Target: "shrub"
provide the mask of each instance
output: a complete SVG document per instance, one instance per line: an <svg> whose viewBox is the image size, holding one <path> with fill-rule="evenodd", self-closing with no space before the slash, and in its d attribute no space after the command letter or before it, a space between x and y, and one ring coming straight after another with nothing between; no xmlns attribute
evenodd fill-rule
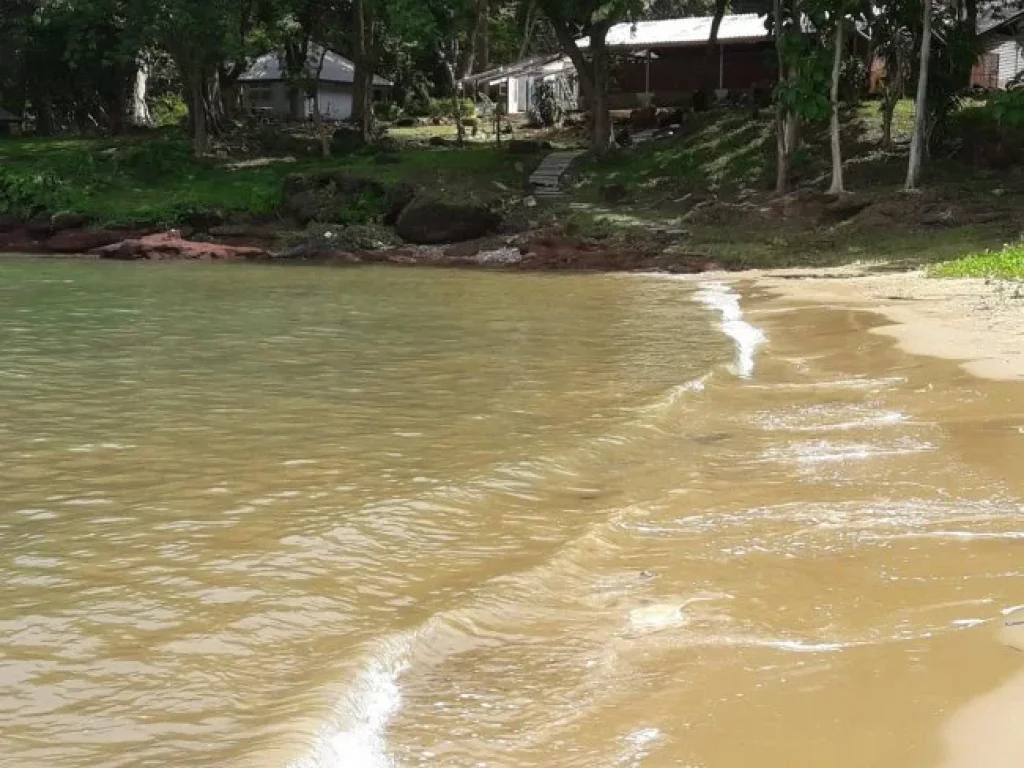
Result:
<svg viewBox="0 0 1024 768"><path fill-rule="evenodd" d="M386 122L394 122L402 116L402 111L398 104L391 102L376 102L373 106L374 114L378 120Z"/></svg>
<svg viewBox="0 0 1024 768"><path fill-rule="evenodd" d="M12 214L23 219L28 219L45 211L51 211L69 208L70 195L62 179L56 174L48 171L40 172L19 173L0 167L0 213Z"/></svg>
<svg viewBox="0 0 1024 768"><path fill-rule="evenodd" d="M455 118L455 100L448 98L442 99L430 99L428 107L428 116L442 118ZM463 118L470 118L476 116L476 106L473 100L464 98L458 100L458 107Z"/></svg>
<svg viewBox="0 0 1024 768"><path fill-rule="evenodd" d="M1000 168L1008 165L1024 163L1024 93L1017 91L993 93L985 103L963 109L950 118L948 128L949 136L959 144L959 153L966 160L976 165Z"/></svg>
<svg viewBox="0 0 1024 768"><path fill-rule="evenodd" d="M561 120L563 112L555 87L550 82L544 81L538 84L535 95L535 104L537 115L543 126L550 127L557 125Z"/></svg>

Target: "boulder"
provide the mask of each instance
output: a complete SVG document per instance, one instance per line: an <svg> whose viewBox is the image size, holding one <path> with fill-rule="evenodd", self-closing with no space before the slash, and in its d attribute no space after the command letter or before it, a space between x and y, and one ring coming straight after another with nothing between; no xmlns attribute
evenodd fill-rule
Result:
<svg viewBox="0 0 1024 768"><path fill-rule="evenodd" d="M389 226L394 226L403 211L416 197L416 190L412 185L402 182L400 182L391 187L388 192L389 202L389 209L384 218L384 223Z"/></svg>
<svg viewBox="0 0 1024 768"><path fill-rule="evenodd" d="M55 231L53 227L51 215L44 213L30 220L25 223L25 228L33 237L46 237L50 235Z"/></svg>
<svg viewBox="0 0 1024 768"><path fill-rule="evenodd" d="M210 243L201 243L183 239L177 231L172 231L139 238L126 240L92 250L93 254L104 258L122 260L242 260L263 258L267 256L267 252L257 248L232 246Z"/></svg>
<svg viewBox="0 0 1024 768"><path fill-rule="evenodd" d="M501 223L501 217L485 206L473 204L455 204L429 199L414 199L403 211L397 221L397 233L406 241L417 244L430 244L453 243L476 239L495 231Z"/></svg>
<svg viewBox="0 0 1024 768"><path fill-rule="evenodd" d="M75 254L86 253L95 249L123 241L126 233L117 231L100 229L68 229L56 233L45 241L44 246L47 250L56 253Z"/></svg>
<svg viewBox="0 0 1024 768"><path fill-rule="evenodd" d="M61 232L65 230L77 229L85 226L89 221L89 217L83 214L66 211L56 213L52 216L50 222L52 231L57 232Z"/></svg>

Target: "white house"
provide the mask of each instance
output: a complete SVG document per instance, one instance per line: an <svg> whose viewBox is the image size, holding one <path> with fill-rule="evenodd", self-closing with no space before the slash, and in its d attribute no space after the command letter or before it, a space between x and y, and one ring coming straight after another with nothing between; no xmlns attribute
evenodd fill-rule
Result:
<svg viewBox="0 0 1024 768"><path fill-rule="evenodd" d="M319 79L319 100L321 116L325 119L339 121L348 119L352 116L355 66L351 61L318 45L311 45L307 54L306 71L310 79L314 78L323 55L323 64ZM258 57L239 79L243 107L248 112L267 113L286 118L291 115L288 85L284 76L284 68L281 54L274 52ZM375 75L373 81L375 101L379 99L392 84L382 77ZM314 102L313 98L305 98L304 117L312 116Z"/></svg>
<svg viewBox="0 0 1024 768"><path fill-rule="evenodd" d="M1024 10L1015 2L994 2L981 4L979 8L978 30L982 51L978 64L972 74L972 84L990 88L1005 88L1010 81L1024 70L1024 46L1020 43L1024 37Z"/></svg>
<svg viewBox="0 0 1024 768"><path fill-rule="evenodd" d="M533 104L535 90L539 82L565 83L573 92L572 100L575 98L575 69L568 57L561 54L534 57L503 67L492 69L466 78L462 81L464 89L481 91L488 94L492 101L502 104L506 114L521 114L527 112Z"/></svg>

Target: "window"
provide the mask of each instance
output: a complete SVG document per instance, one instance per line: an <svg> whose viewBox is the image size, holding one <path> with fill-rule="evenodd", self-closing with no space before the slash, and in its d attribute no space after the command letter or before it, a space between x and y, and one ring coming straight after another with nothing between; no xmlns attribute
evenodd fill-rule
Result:
<svg viewBox="0 0 1024 768"><path fill-rule="evenodd" d="M273 102L273 92L271 86L267 85L254 85L248 87L248 95L251 105L255 107L272 106Z"/></svg>

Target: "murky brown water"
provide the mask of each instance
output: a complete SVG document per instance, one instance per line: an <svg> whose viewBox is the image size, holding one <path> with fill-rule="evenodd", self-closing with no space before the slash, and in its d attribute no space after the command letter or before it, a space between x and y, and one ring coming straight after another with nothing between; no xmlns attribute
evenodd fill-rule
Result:
<svg viewBox="0 0 1024 768"><path fill-rule="evenodd" d="M1003 612L1023 603L1024 396L1011 385L978 382L949 364L904 356L866 329L880 320L862 313L791 310L754 294L745 301L746 319L768 336L762 347L724 288L695 301L691 284L650 278L468 274L432 271L211 268L34 262L0 266L0 766L394 766L707 766L971 766L972 738L993 741L961 708L1012 678L1024 659L996 640Z"/></svg>

